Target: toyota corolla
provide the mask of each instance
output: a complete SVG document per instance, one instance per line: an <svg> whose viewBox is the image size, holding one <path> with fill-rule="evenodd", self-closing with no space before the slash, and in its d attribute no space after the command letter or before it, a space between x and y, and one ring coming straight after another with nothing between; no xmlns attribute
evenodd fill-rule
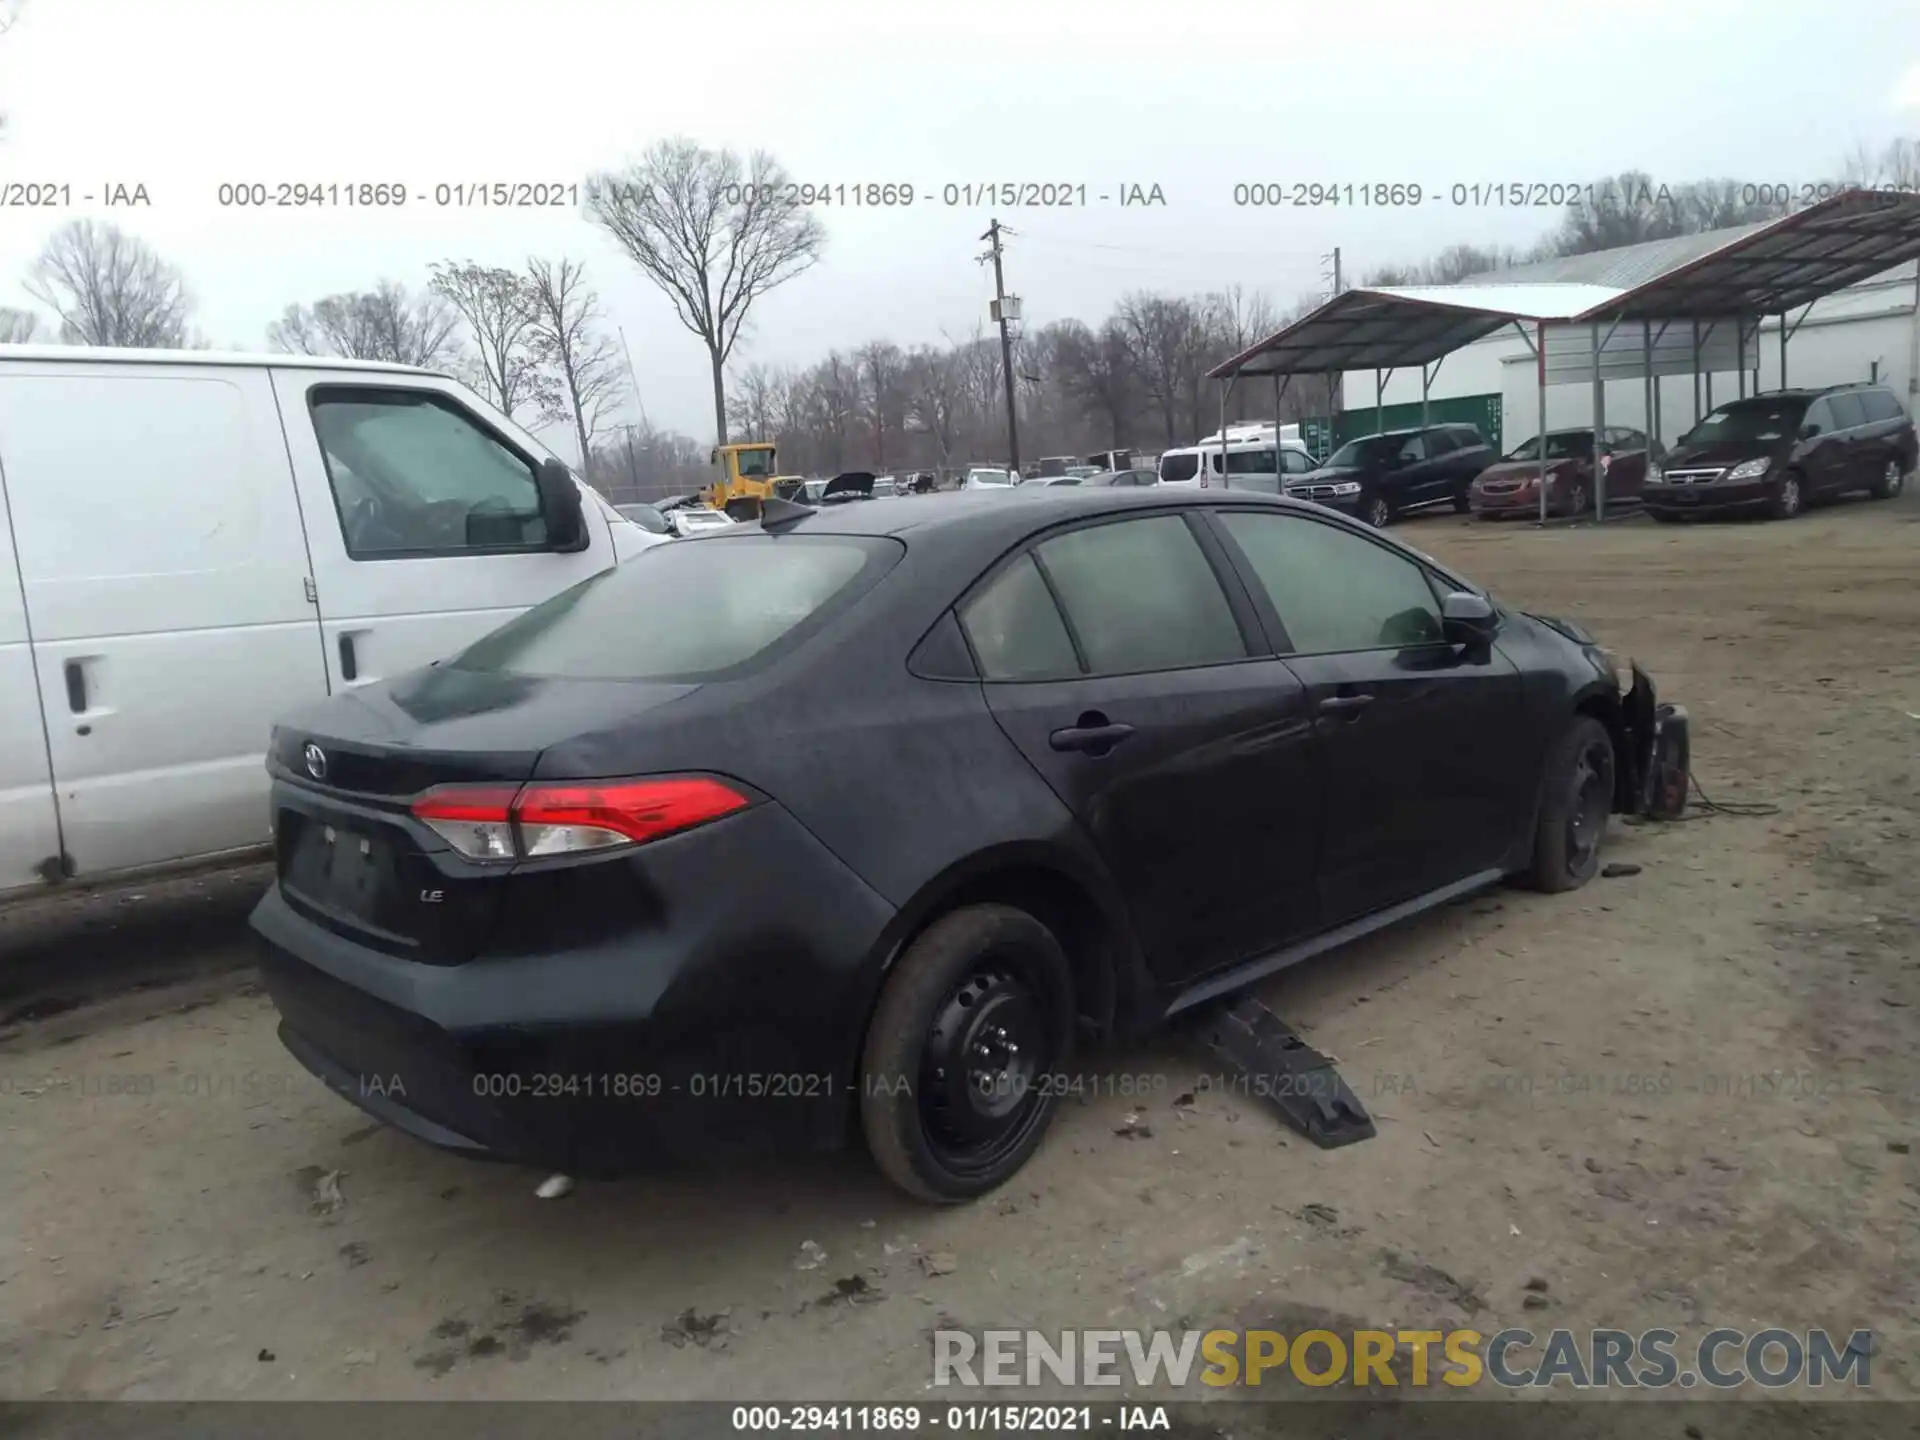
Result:
<svg viewBox="0 0 1920 1440"><path fill-rule="evenodd" d="M1322 507L1238 491L1048 490L1017 506L996 495L940 494L913 506L769 504L762 522L648 552L527 612L441 665L338 695L277 727L270 746L278 878L253 915L284 1044L303 1064L372 1115L441 1147L584 1175L631 1173L682 1154L864 1144L887 1177L922 1200L962 1201L1004 1182L1042 1141L1077 1039L1133 1037L1285 966L1509 876L1564 891L1595 874L1609 813L1637 805L1651 750L1645 677L1628 694L1611 658L1577 625L1521 614L1426 556Z"/></svg>

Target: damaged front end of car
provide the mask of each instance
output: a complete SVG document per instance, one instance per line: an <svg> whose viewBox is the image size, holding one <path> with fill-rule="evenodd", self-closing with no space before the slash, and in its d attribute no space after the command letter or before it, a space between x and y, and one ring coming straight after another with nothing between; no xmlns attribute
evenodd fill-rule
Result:
<svg viewBox="0 0 1920 1440"><path fill-rule="evenodd" d="M1689 718L1684 707L1658 701L1652 680L1638 664L1630 662L1631 685L1620 701L1620 765L1617 771L1616 811L1663 821L1679 820L1686 807L1691 783Z"/></svg>

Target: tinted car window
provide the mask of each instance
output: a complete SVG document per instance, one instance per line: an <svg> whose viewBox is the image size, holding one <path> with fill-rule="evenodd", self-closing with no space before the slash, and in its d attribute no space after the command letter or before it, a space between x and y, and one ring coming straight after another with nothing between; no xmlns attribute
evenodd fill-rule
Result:
<svg viewBox="0 0 1920 1440"><path fill-rule="evenodd" d="M738 538L657 546L536 606L474 644L449 663L456 668L544 676L622 680L702 678L746 664L841 597L849 598L896 563L903 550L897 542L869 537L742 536ZM698 605L686 604L689 595L703 597Z"/></svg>
<svg viewBox="0 0 1920 1440"><path fill-rule="evenodd" d="M1866 418L1859 396L1854 393L1840 393L1825 397L1833 413L1835 426L1839 429L1851 429L1866 423Z"/></svg>
<svg viewBox="0 0 1920 1440"><path fill-rule="evenodd" d="M1280 452L1280 460L1284 474L1303 474L1317 467L1311 455L1301 451L1287 449Z"/></svg>
<svg viewBox="0 0 1920 1440"><path fill-rule="evenodd" d="M1250 450L1246 451L1230 452L1227 456L1227 474L1274 473L1276 464L1276 455L1274 450Z"/></svg>
<svg viewBox="0 0 1920 1440"><path fill-rule="evenodd" d="M1223 514L1222 523L1241 548L1289 635L1294 653L1307 654L1408 646L1441 641L1443 632L1433 589L1420 567L1403 556L1349 531L1297 517L1240 513Z"/></svg>
<svg viewBox="0 0 1920 1440"><path fill-rule="evenodd" d="M1194 478L1199 472L1198 456L1190 453L1168 455L1163 457L1160 463L1159 474L1161 479L1170 482L1180 482Z"/></svg>
<svg viewBox="0 0 1920 1440"><path fill-rule="evenodd" d="M1450 431L1462 447L1482 446L1485 442L1477 427L1469 425L1450 427Z"/></svg>
<svg viewBox="0 0 1920 1440"><path fill-rule="evenodd" d="M1080 667L1071 641L1052 596L1031 555L1022 555L959 609L961 625L973 647L985 679L1004 681L1048 679L1079 674Z"/></svg>
<svg viewBox="0 0 1920 1440"><path fill-rule="evenodd" d="M1858 392L1868 421L1875 422L1904 418L1905 413L1897 398L1889 391L1881 389L1870 389Z"/></svg>
<svg viewBox="0 0 1920 1440"><path fill-rule="evenodd" d="M1791 438L1805 420L1811 423L1816 417L1803 398L1757 397L1720 406L1680 438L1679 444L1691 446L1731 442L1773 442ZM1829 417L1822 419L1823 428L1831 425Z"/></svg>
<svg viewBox="0 0 1920 1440"><path fill-rule="evenodd" d="M1457 436L1444 430L1434 430L1426 436L1427 456L1431 458L1451 452L1459 447L1460 442Z"/></svg>
<svg viewBox="0 0 1920 1440"><path fill-rule="evenodd" d="M1080 642L1091 674L1120 674L1181 668L1240 659L1247 654L1242 636L1210 563L1184 520L1178 516L1157 516L1084 528L1044 542L1037 551Z"/></svg>
<svg viewBox="0 0 1920 1440"><path fill-rule="evenodd" d="M1403 465L1419 462L1425 458L1427 454L1424 436L1417 434L1406 438L1397 451L1395 463Z"/></svg>
<svg viewBox="0 0 1920 1440"><path fill-rule="evenodd" d="M1817 399L1806 408L1802 423L1818 434L1830 433L1837 428L1835 417L1829 402L1825 399Z"/></svg>

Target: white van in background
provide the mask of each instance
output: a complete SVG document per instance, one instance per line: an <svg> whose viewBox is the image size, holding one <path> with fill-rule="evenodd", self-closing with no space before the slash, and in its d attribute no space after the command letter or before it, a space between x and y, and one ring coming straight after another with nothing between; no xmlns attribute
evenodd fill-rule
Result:
<svg viewBox="0 0 1920 1440"><path fill-rule="evenodd" d="M1159 484L1188 488L1224 487L1280 494L1283 477L1307 473L1316 467L1312 454L1299 439L1299 426L1292 424L1280 427L1269 423L1232 426L1203 438L1197 445L1165 451L1158 459Z"/></svg>
<svg viewBox="0 0 1920 1440"><path fill-rule="evenodd" d="M453 379L416 368L305 357L0 345L0 901L70 880L92 881L187 863L250 858L270 841L264 754L272 721L308 700L383 679L448 656L515 614L634 553L667 541L621 519L540 443Z"/></svg>

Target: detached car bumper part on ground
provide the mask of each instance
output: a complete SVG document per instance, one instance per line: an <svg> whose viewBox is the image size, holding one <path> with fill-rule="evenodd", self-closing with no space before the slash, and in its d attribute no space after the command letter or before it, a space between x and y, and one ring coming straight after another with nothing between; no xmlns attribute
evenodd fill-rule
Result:
<svg viewBox="0 0 1920 1440"><path fill-rule="evenodd" d="M532 610L442 665L330 699L276 728L270 752L278 881L252 917L286 1048L342 1096L383 1121L445 1148L593 1177L728 1152L865 1145L888 1177L923 1200L964 1201L1005 1181L1042 1141L1077 1034L1135 1037L1289 964L1511 874L1556 891L1594 875L1609 814L1671 804L1687 726L1636 668L1632 688L1579 626L1515 613L1364 526L1273 496L1063 488L1016 506L958 493L907 506L787 507L693 545L663 545ZM1298 578L1317 564L1378 569L1380 617L1326 609Z"/></svg>

